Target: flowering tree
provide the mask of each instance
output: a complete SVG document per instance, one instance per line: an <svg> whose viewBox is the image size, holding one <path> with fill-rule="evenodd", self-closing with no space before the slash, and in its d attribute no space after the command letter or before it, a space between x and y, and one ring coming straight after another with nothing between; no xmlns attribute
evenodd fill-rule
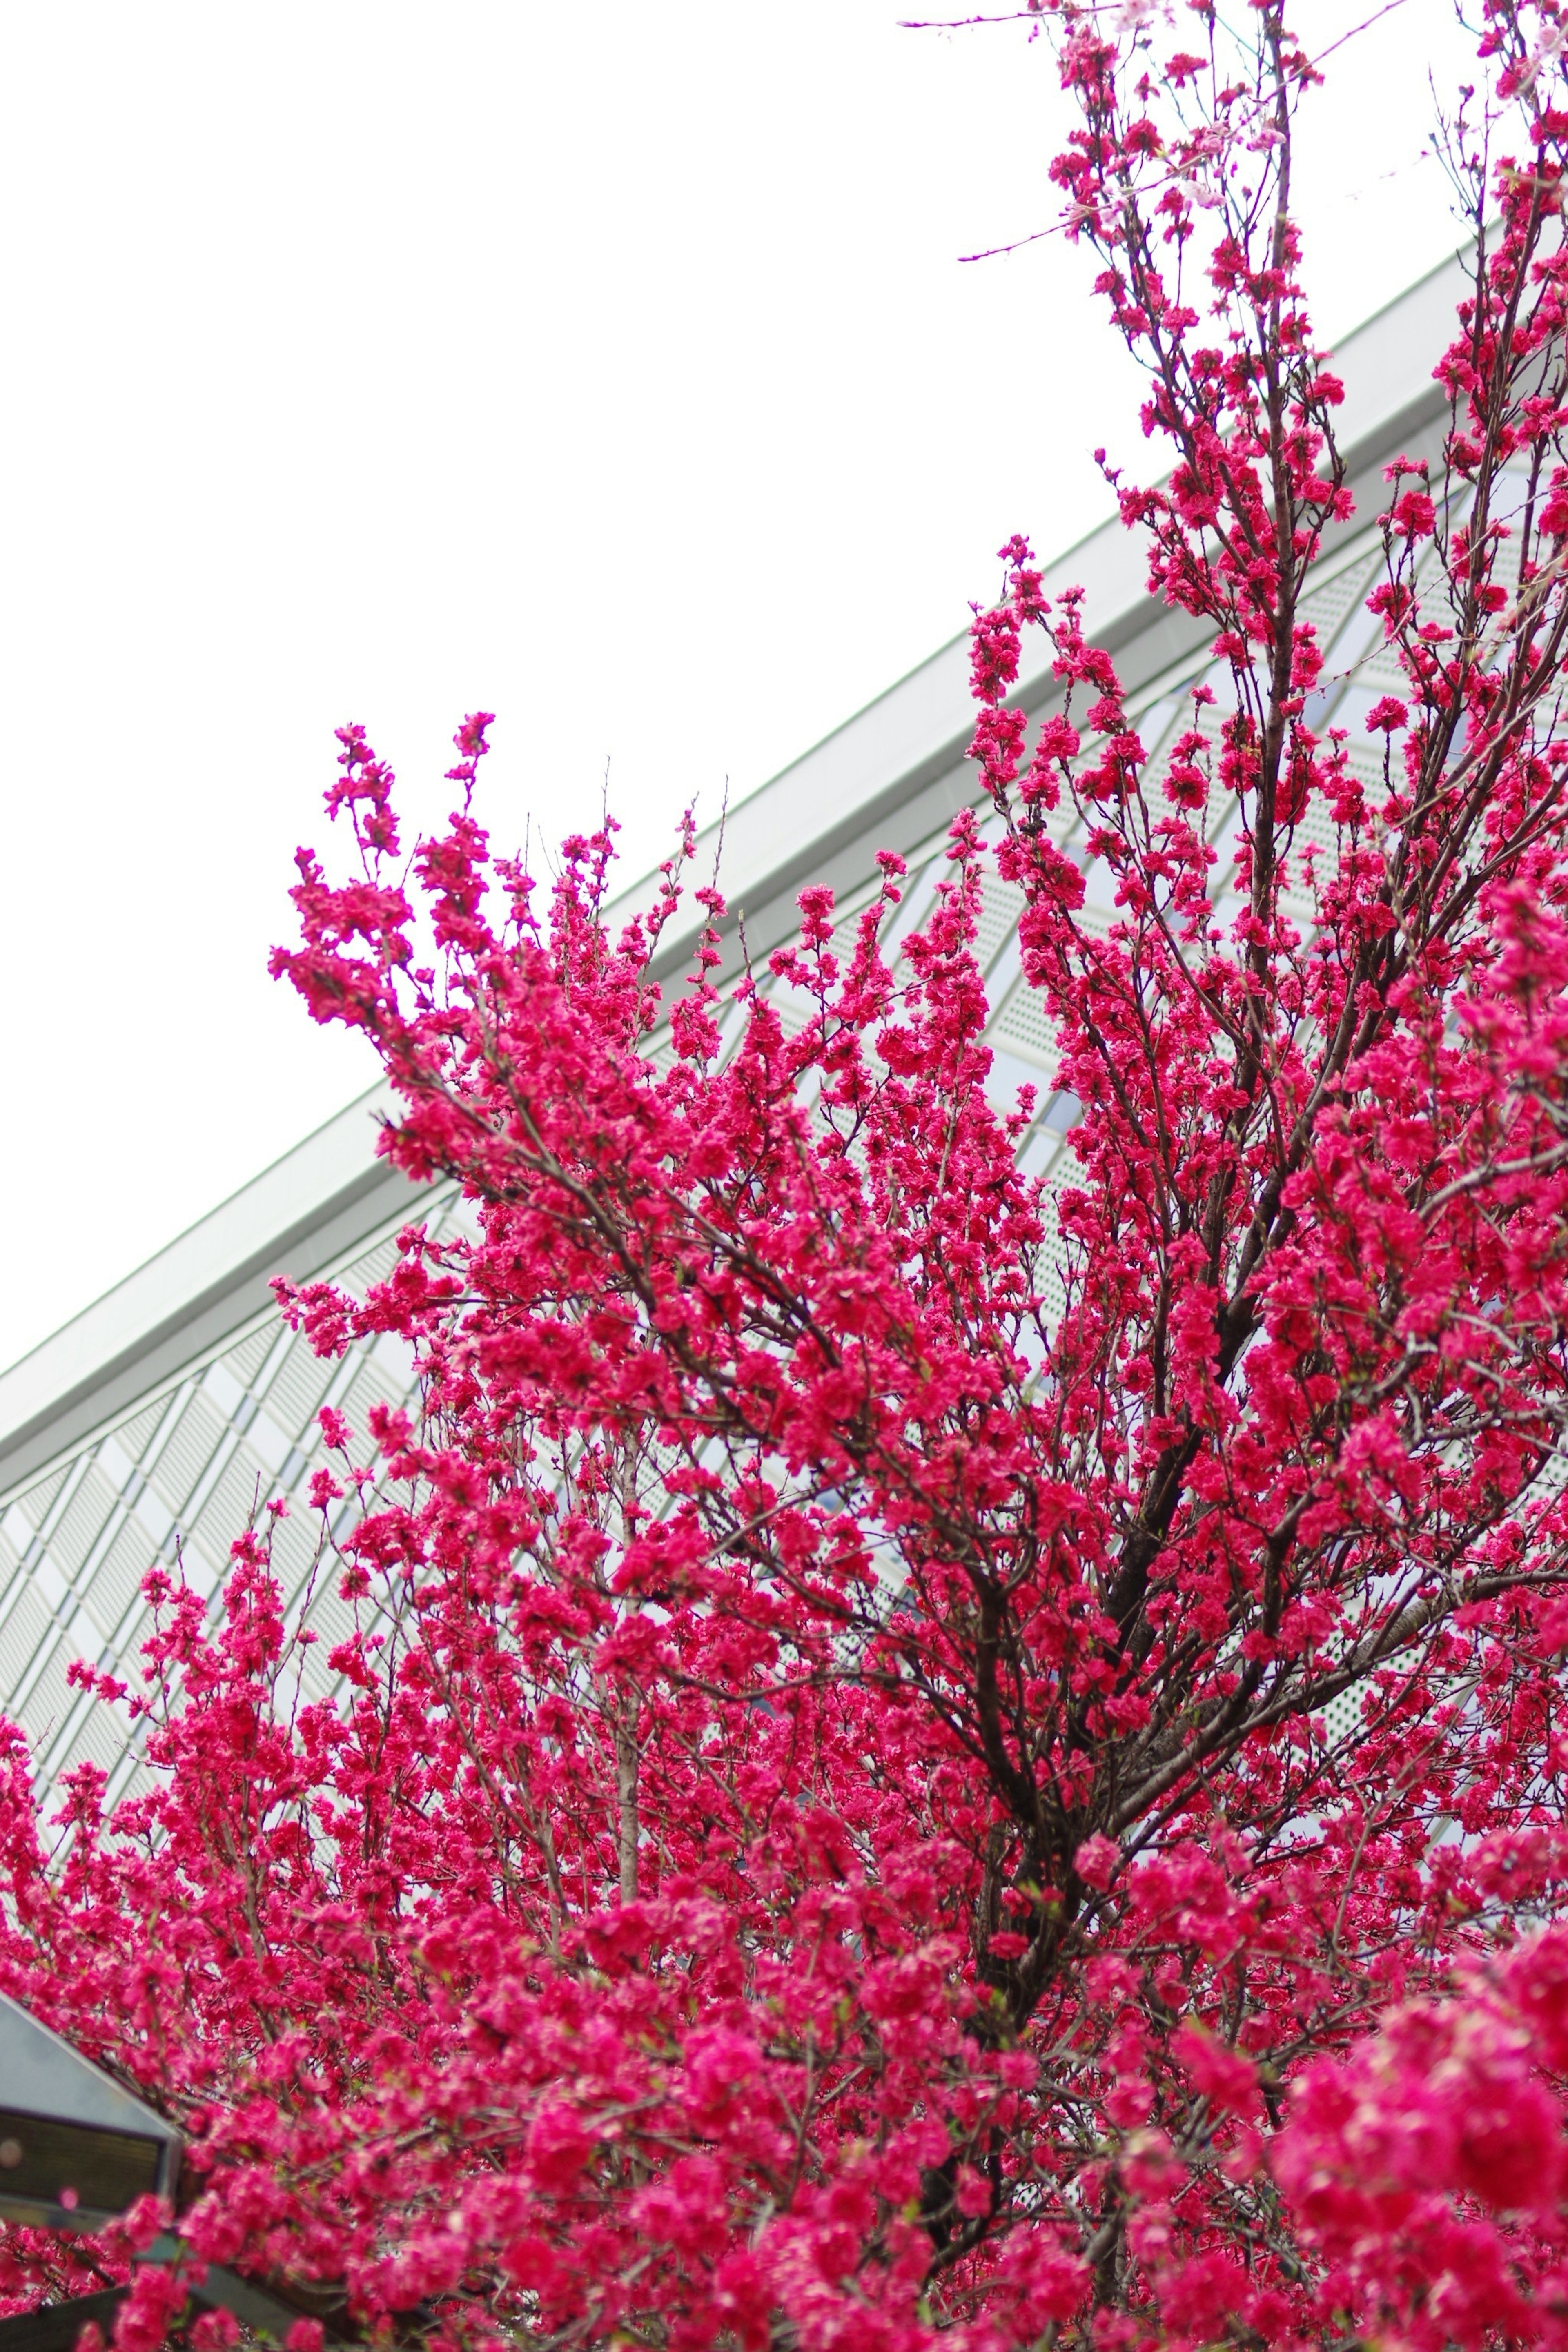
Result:
<svg viewBox="0 0 1568 2352"><path fill-rule="evenodd" d="M463 727L450 828L402 860L389 772L349 728L329 803L359 852L346 880L300 855L300 945L275 959L315 1013L371 1035L404 1104L382 1147L408 1175L461 1183L472 1237L438 1245L416 1226L368 1299L279 1287L322 1354L384 1330L416 1349L425 1411L329 1425L322 1513L356 1484L368 1505L335 1560L360 1630L333 1653L342 1703L303 1706L262 1519L237 1548L218 1622L164 1575L143 1692L155 1789L105 1818L100 1775L80 1768L51 1860L16 1732L5 1751L0 1980L176 2117L190 2137L182 2258L142 2261L115 2329L125 2352L153 2352L204 2259L263 2276L300 2309L293 2352L342 2331L453 2345L844 2347L1568 2342L1568 1930L1550 1924L1567 1868L1558 1657L1568 1643L1568 1517L1557 1475L1568 1415L1568 736L1562 736L1568 505L1560 180L1568 132L1559 0L1485 0L1481 79L1448 139L1477 241L1474 285L1436 370L1452 400L1440 464L1393 467L1373 609L1408 684L1372 710L1384 780L1369 789L1321 711L1324 654L1300 606L1322 533L1349 512L1332 376L1308 325L1289 205L1292 115L1312 72L1274 0L1258 0L1239 46L1201 8L1184 52L1153 12L1039 9L1081 121L1054 169L1173 463L1158 488L1111 479L1161 594L1212 631L1215 667L1157 773L1071 593L1052 604L1022 541L973 636L978 772L1001 845L961 817L933 913L890 958L900 860L840 952L826 890L804 892L800 940L771 962L811 1014L793 1034L749 975L733 1049L720 1050L719 900L658 1062L648 957L682 887L676 858L653 916L606 934L607 834L571 842L547 904L472 814L487 718ZM974 915L990 856L1026 898L1021 945L1079 1105L1073 1182L1051 1215L987 1097ZM167 2217L142 2208L100 2242L8 2232L0 2280L14 2310L129 2269ZM1037 730L1009 702L1026 629L1047 633L1063 701ZM1239 912L1216 914L1217 813L1239 807ZM1110 930L1084 919L1085 859L1114 877Z"/></svg>

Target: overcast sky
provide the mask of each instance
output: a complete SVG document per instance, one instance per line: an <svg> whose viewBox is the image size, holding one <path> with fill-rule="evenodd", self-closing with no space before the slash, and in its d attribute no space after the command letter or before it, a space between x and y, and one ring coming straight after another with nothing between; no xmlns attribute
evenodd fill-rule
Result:
<svg viewBox="0 0 1568 2352"><path fill-rule="evenodd" d="M73 1L0 11L0 629L3 633L5 1132L0 1360L23 1351L370 1082L362 1050L318 1030L265 972L300 840L318 841L335 724L358 718L433 816L453 725L477 704L499 712L486 814L502 845L592 818L607 766L631 874L660 855L679 806L750 790L962 627L1014 529L1053 553L1098 520L1104 500L1087 453L1137 399L1087 295L1088 262L1052 238L981 265L959 257L1027 234L1051 217L1045 170L1062 116L1047 53L1008 26L948 36L901 29L890 0L453 0ZM1342 49L1308 119L1303 203L1321 325L1337 332L1387 299L1453 243L1443 185L1422 151L1431 112L1426 64L1450 87L1463 60L1441 0L1406 0ZM1300 29L1319 49L1368 10L1306 0Z"/></svg>

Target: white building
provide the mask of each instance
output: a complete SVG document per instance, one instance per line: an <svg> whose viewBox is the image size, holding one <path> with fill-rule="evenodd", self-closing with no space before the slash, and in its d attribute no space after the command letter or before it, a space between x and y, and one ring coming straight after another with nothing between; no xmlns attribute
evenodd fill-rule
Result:
<svg viewBox="0 0 1568 2352"><path fill-rule="evenodd" d="M387 1341L325 1364L279 1324L268 1277L327 1275L361 1288L389 1268L402 1223L454 1214L449 1197L416 1191L373 1157L375 1122L392 1105L379 1091L345 1110L0 1376L0 1709L25 1726L44 1781L87 1757L110 1771L111 1795L131 1786L138 1769L119 1716L66 1683L76 1656L133 1679L147 1615L139 1583L154 1559L182 1557L187 1579L210 1591L259 1497L298 1498L274 1545L289 1606L328 1635L310 1654L321 1662L347 1617L330 1577L315 1572L315 1522L304 1501L321 1404L339 1404L360 1431L372 1402L409 1393L410 1365ZM902 920L916 920L936 883L946 825L977 789L964 750L973 730L965 637L948 645L728 815L721 880L731 908L728 970L735 969L738 916L758 967L796 925L795 893L808 882L828 882L851 914L875 888L874 852L894 848L910 864ZM1382 465L1394 454L1436 454L1447 407L1429 372L1448 337L1464 276L1457 260L1430 275L1348 339L1336 357L1348 395L1338 423L1358 518L1329 536L1309 606L1333 675L1358 665L1335 714L1357 740L1356 711L1399 682L1383 668L1362 604L1378 558L1367 520L1382 505ZM1047 589L1082 584L1090 636L1113 652L1147 748L1185 723L1181 691L1204 668L1208 631L1148 598L1142 541L1110 522L1049 567ZM1039 1084L1050 1045L1037 1003L1018 982L1017 893L992 880L977 949L987 971L995 1094L1010 1106L1023 1079ZM1024 1155L1033 1170L1050 1170L1068 1108L1044 1099ZM1043 635L1035 638L1017 699L1042 714L1053 699ZM655 975L677 981L695 940L694 920L661 942ZM648 900L645 884L626 893L613 915ZM715 843L700 840L697 870L706 876Z"/></svg>

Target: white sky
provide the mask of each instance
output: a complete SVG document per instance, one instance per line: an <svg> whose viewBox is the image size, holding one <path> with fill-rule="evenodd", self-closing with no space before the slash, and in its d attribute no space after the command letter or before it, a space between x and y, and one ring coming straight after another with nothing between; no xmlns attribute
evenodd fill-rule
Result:
<svg viewBox="0 0 1568 2352"><path fill-rule="evenodd" d="M528 813L551 838L595 814L606 761L630 875L661 855L679 805L751 789L961 628L1016 528L1050 554L1097 521L1105 503L1087 451L1102 439L1135 450L1135 391L1087 293L1089 263L1054 238L979 266L957 257L1041 226L1053 208L1044 173L1063 119L1048 53L1011 27L944 36L900 30L896 0L451 0L75 1L0 11L0 767L4 795L4 1150L0 1361L16 1357L370 1082L364 1050L319 1030L264 971L268 945L289 933L293 845L321 840L334 725L359 718L432 818L456 721L475 705L499 711L485 811L500 846L519 842ZM1303 205L1320 325L1334 333L1389 298L1453 244L1442 183L1421 152L1432 110L1426 65L1450 89L1463 66L1445 0L1406 0L1347 47L1309 112ZM1359 18L1342 0L1304 0L1299 25L1314 50Z"/></svg>

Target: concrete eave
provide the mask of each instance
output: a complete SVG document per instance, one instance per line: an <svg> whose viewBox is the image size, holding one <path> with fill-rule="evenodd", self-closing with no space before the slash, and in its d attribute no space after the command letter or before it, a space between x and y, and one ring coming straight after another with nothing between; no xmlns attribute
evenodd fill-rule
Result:
<svg viewBox="0 0 1568 2352"><path fill-rule="evenodd" d="M15 1486L220 1342L268 1305L273 1276L307 1280L398 1214L418 1215L424 1194L374 1154L377 1129L394 1107L390 1090L383 1084L339 1113L0 1375L0 1493Z"/></svg>

